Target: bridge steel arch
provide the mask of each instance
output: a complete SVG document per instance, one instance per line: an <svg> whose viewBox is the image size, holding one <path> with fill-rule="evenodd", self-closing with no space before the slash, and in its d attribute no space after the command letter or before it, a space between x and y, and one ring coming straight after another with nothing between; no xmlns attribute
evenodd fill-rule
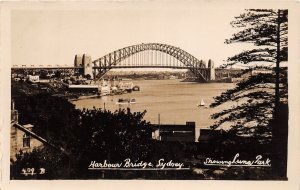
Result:
<svg viewBox="0 0 300 190"><path fill-rule="evenodd" d="M192 55L185 51L177 47L170 45L158 43L141 43L143 44L134 45L122 48L112 52L100 58L93 61L93 65L94 75L98 74L95 78L102 77L110 70L117 66L120 62L129 57L140 52L150 50L158 51L163 52L169 55L174 57L183 63L186 67L188 69L197 77L199 81L204 82L211 80L210 74L211 70L201 61L196 58Z"/></svg>

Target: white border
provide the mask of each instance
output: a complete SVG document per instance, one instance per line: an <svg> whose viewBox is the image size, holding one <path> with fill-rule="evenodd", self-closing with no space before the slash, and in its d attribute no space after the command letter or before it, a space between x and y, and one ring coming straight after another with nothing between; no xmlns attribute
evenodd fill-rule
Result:
<svg viewBox="0 0 300 190"><path fill-rule="evenodd" d="M300 77L298 76L300 72L300 37L299 39L300 31L299 26L300 10L299 2L295 1L230 1L161 1L152 1L132 1L88 2L84 1L72 2L65 1L61 2L0 2L0 14L1 12L0 32L1 36L0 41L0 65L1 63L0 72L0 106L1 111L0 113L1 157L1 189L20 189L24 190L29 189L77 189L97 189L101 188L110 189L169 189L175 190L180 189L228 189L232 190L237 189L264 189L286 189L290 190L299 189L299 174L300 170L299 163L300 154L299 141L299 132L300 124L299 120L300 106L299 97ZM288 172L288 181L238 181L232 180L228 181L214 180L209 181L201 180L188 180L184 181L180 180L173 181L167 180L157 181L149 180L134 180L130 181L126 180L54 180L50 181L46 180L38 181L33 180L23 181L19 180L9 181L9 151L10 145L9 141L10 119L10 70L11 66L10 41L10 12L14 9L37 9L60 10L77 10L84 9L95 10L100 6L102 8L111 3L114 3L128 9L133 8L141 9L146 8L158 8L169 5L191 9L204 3L210 6L249 8L289 8L289 102L289 119Z"/></svg>

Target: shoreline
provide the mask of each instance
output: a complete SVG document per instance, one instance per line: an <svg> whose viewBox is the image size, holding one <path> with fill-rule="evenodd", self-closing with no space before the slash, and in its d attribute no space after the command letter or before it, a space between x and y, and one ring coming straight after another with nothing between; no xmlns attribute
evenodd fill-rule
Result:
<svg viewBox="0 0 300 190"><path fill-rule="evenodd" d="M101 96L96 94L94 95L84 95L80 96L77 98L71 98L67 100L71 102L71 103L75 101L87 99L98 97L100 98Z"/></svg>

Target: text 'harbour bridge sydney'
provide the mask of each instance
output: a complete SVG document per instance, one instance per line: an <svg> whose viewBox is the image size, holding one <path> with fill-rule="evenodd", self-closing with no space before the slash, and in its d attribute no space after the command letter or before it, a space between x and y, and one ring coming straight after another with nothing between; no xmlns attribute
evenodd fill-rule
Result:
<svg viewBox="0 0 300 190"><path fill-rule="evenodd" d="M73 70L74 72L78 72L83 75L89 74L93 79L99 79L103 77L106 73L112 69L131 68L160 68L183 69L187 69L201 82L206 82L215 80L215 70L213 62L209 59L207 67L205 62L196 58L192 55L185 51L177 47L170 45L158 43L141 43L143 44L134 45L122 48L112 52L96 60L92 61L91 57L85 54L81 55L76 55L74 62L74 67L48 67L42 66L38 67L34 66L30 67L13 67L12 69L13 71L22 70L50 70Z"/></svg>

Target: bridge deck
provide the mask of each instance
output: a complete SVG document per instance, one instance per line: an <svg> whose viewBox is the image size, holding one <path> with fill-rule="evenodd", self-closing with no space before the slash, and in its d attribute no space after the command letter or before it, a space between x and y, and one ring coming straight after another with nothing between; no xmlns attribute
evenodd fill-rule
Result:
<svg viewBox="0 0 300 190"><path fill-rule="evenodd" d="M71 66L67 67L12 67L11 70L37 70L42 69L46 70L51 69L81 69L84 67L74 67Z"/></svg>
<svg viewBox="0 0 300 190"><path fill-rule="evenodd" d="M151 65L127 66L122 66L116 65L118 66L103 66L99 67L97 66L91 67L94 69L113 69L130 68L163 68L180 69L190 69L193 67L181 66L170 66L166 65L162 66ZM45 69L43 70L60 69L81 69L84 67L13 67L10 69L15 70L40 70ZM196 68L199 69L209 69L207 68Z"/></svg>
<svg viewBox="0 0 300 190"><path fill-rule="evenodd" d="M93 69L114 69L129 68L164 68L179 69L190 69L193 67L181 66L170 66L166 65L162 66L146 65L140 66L142 65L136 66L120 66L116 65L118 66L111 66L103 67L105 66L97 67L93 67ZM208 69L206 68L201 68L204 69Z"/></svg>

